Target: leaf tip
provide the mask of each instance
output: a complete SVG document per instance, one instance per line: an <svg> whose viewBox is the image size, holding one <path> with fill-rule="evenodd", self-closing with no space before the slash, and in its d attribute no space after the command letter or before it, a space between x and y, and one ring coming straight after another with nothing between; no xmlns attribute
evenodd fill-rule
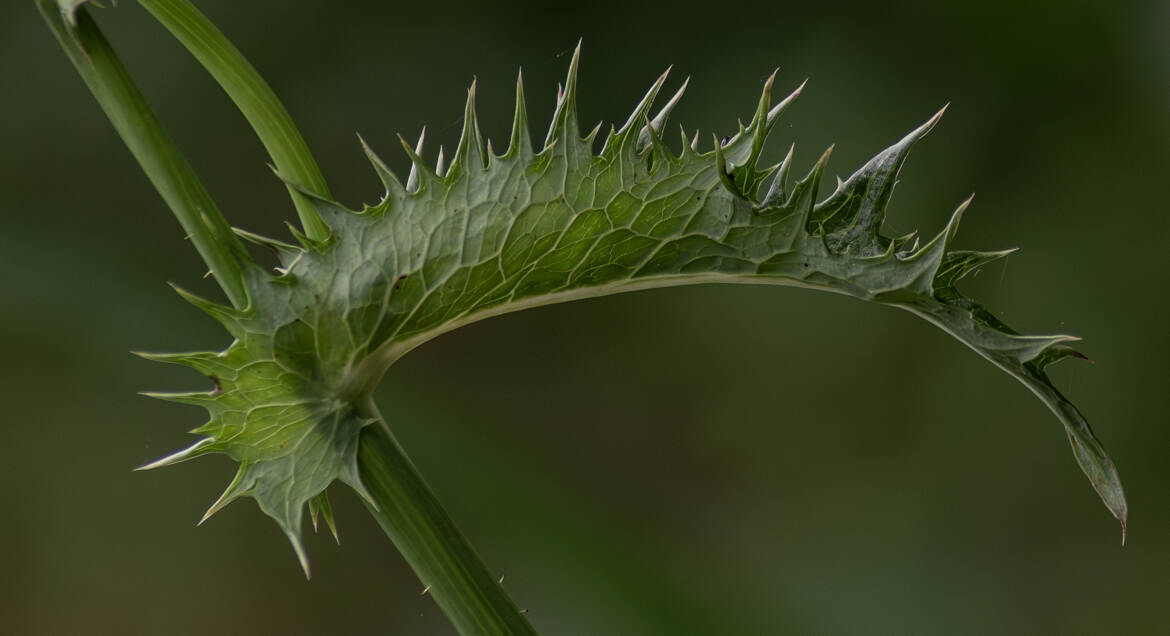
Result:
<svg viewBox="0 0 1170 636"><path fill-rule="evenodd" d="M773 87L774 81L779 72L780 68L776 67L771 73L766 80L764 86L764 92L770 93Z"/></svg>
<svg viewBox="0 0 1170 636"><path fill-rule="evenodd" d="M290 542L307 581L311 580L311 566L306 552L302 542L298 534L292 531L286 531L286 535Z"/></svg>
<svg viewBox="0 0 1170 636"><path fill-rule="evenodd" d="M214 443L213 438L203 438L191 446L159 459L140 466L132 470L137 471L145 471L172 465L192 458L202 454L204 448Z"/></svg>
<svg viewBox="0 0 1170 636"><path fill-rule="evenodd" d="M808 81L807 77L794 91L774 106L773 105L767 113L765 125L770 128L781 114L799 97Z"/></svg>
<svg viewBox="0 0 1170 636"><path fill-rule="evenodd" d="M816 163L816 167L823 169L827 163L835 148L835 143L828 146Z"/></svg>
<svg viewBox="0 0 1170 636"><path fill-rule="evenodd" d="M951 102L947 102L921 127L921 132L918 137L923 136L931 131L934 127L941 119L949 107Z"/></svg>

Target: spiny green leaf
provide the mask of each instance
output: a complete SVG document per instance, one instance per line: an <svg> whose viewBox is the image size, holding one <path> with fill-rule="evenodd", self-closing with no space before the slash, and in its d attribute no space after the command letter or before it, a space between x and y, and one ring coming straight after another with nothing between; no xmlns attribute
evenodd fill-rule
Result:
<svg viewBox="0 0 1170 636"><path fill-rule="evenodd" d="M805 85L774 106L769 77L750 124L706 153L684 140L680 153L669 150L659 135L682 90L651 119L652 104L668 75L659 76L622 126L609 133L599 154L592 152L593 133L581 138L576 117L578 47L542 148L534 155L526 119L522 78L517 78L515 115L508 149L501 157L484 148L475 113L475 83L468 92L463 131L449 168L431 168L423 159L423 134L416 145L401 141L413 165L405 184L362 142L386 193L378 204L356 211L318 196L312 201L332 233L322 242L297 235L301 248L245 234L246 238L277 246L282 264L277 276L250 267L245 278L251 304L242 312L183 295L219 320L237 340L223 353L153 355L155 359L183 364L213 378L212 392L158 396L204 406L211 416L196 445L148 467L173 463L210 452L224 452L240 462L239 473L209 514L241 496L251 497L282 526L307 568L299 537L304 504L333 523L323 491L337 479L361 491L355 459L359 431L374 422L360 408L390 364L415 347L460 325L528 307L655 287L715 282L784 285L822 289L905 309L940 327L1031 389L1062 421L1078 462L1107 506L1125 527L1126 505L1116 471L1081 414L1054 387L1044 371L1053 361L1073 354L1069 336L1027 336L1016 333L954 287L964 275L1007 253L952 250L967 199L935 237L920 246L912 235L888 239L881 230L894 183L911 147L937 125L943 110L866 163L821 202L816 202L830 147L803 178L789 186L792 152L777 166L758 166L764 143L775 122Z"/></svg>

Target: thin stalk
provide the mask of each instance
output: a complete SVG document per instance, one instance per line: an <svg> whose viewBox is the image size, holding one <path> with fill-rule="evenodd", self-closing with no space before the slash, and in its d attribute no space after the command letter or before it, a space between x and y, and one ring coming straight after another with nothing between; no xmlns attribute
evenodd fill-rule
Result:
<svg viewBox="0 0 1170 636"><path fill-rule="evenodd" d="M396 546L418 576L426 591L437 603L461 635L499 635L532 634L536 632L447 514L386 426L379 418L379 423L365 428L361 436L358 453L361 480L377 505L366 502L367 508ZM376 414L371 403L367 408Z"/></svg>
<svg viewBox="0 0 1170 636"><path fill-rule="evenodd" d="M270 155L277 169L285 179L323 197L330 197L329 189L316 161L291 117L271 88L242 54L210 20L187 0L138 0L141 4L181 42L219 84L245 117ZM321 219L310 198L290 185L288 189L306 235L317 240L328 238L329 228Z"/></svg>
<svg viewBox="0 0 1170 636"><path fill-rule="evenodd" d="M233 305L239 308L247 307L248 299L242 269L251 259L195 173L164 130L93 19L84 8L78 8L73 26L63 16L55 0L37 0L37 4L50 28L121 137L152 183L170 208Z"/></svg>
<svg viewBox="0 0 1170 636"><path fill-rule="evenodd" d="M361 479L374 501L366 506L420 578L429 593L462 635L536 633L439 503L369 400L359 405L380 423L363 430L358 450ZM36 0L47 22L127 145L185 229L236 308L248 305L242 271L250 258L188 164L165 133L86 9L78 7L73 27L60 11L56 0ZM203 62L246 115L284 175L325 196L329 192L315 162L288 115L270 89L230 43L185 0L140 0ZM308 235L328 236L325 224L312 231L315 208L310 216L301 215Z"/></svg>

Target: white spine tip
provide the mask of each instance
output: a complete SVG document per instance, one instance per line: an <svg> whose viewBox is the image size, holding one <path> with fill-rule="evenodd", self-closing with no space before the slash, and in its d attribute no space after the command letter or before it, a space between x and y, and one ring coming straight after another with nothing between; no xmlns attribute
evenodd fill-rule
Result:
<svg viewBox="0 0 1170 636"><path fill-rule="evenodd" d="M415 153L421 156L424 148L425 139L426 131L426 126L424 125L420 132L418 140L415 147Z"/></svg>

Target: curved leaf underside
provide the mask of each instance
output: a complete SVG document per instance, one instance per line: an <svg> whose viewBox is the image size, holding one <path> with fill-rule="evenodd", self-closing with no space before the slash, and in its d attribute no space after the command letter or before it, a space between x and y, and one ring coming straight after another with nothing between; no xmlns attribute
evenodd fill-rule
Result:
<svg viewBox="0 0 1170 636"><path fill-rule="evenodd" d="M529 307L646 288L698 283L750 283L811 287L902 308L934 323L1031 389L1062 421L1077 461L1111 512L1125 525L1126 504L1117 473L1083 416L1050 382L1044 369L1059 358L1081 355L1067 345L1074 337L1019 335L955 288L957 280L1006 253L951 250L966 201L959 205L942 231L922 244L913 235L892 239L879 233L897 175L912 145L932 129L941 112L869 161L818 204L817 197L829 150L802 179L789 181L792 152L777 166L758 166L764 142L776 120L801 90L772 106L770 77L750 124L704 153L684 133L681 154L669 150L660 137L682 89L655 115L650 109L667 76L661 75L621 127L609 131L599 154L593 151L599 129L580 135L576 113L578 48L543 145L535 152L530 141L521 80L517 84L515 119L508 150L501 156L482 144L474 110L475 84L469 91L461 140L448 168L441 155L435 168L421 160L422 138L416 148L402 142L414 165L405 185L367 148L367 152L387 191L379 204L356 212L332 201L315 199L320 213L333 231L328 240L317 243L298 234L299 247L241 232L280 251L282 266L274 276L252 265L246 276L251 305L242 312L183 294L222 323L235 339L227 351L144 356L186 365L214 379L214 392L152 395L205 407L211 415L196 445L147 466L155 467L218 451L237 459L240 471L208 515L240 496L250 496L280 525L308 569L300 539L304 503L332 523L324 490L337 479L364 493L355 463L358 433L378 420L362 407L389 365L418 344L472 321Z"/></svg>

